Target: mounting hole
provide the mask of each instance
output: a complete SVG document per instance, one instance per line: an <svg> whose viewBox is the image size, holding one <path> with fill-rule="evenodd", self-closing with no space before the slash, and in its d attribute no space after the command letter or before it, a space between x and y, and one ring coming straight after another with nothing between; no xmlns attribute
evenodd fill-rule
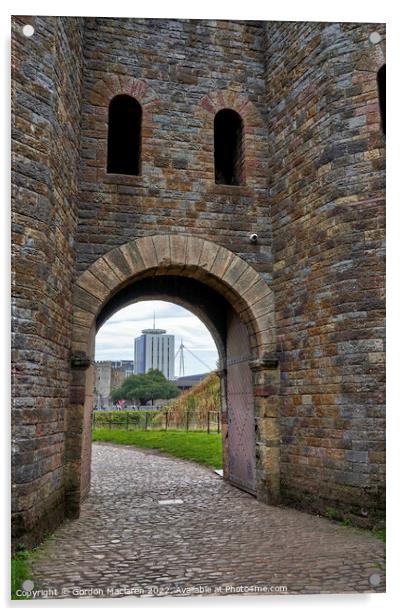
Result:
<svg viewBox="0 0 402 616"><path fill-rule="evenodd" d="M378 44L381 40L381 35L379 32L375 31L376 32L372 32L369 36L369 39L372 44Z"/></svg>
<svg viewBox="0 0 402 616"><path fill-rule="evenodd" d="M35 31L32 25L28 24L25 24L22 29L22 33L27 37L32 37Z"/></svg>
<svg viewBox="0 0 402 616"><path fill-rule="evenodd" d="M380 584L381 580L380 574L374 573L371 575L370 574L369 581L370 585L374 586L378 586Z"/></svg>
<svg viewBox="0 0 402 616"><path fill-rule="evenodd" d="M34 586L34 582L31 580L25 580L22 584L22 589L28 592L30 592L33 590Z"/></svg>

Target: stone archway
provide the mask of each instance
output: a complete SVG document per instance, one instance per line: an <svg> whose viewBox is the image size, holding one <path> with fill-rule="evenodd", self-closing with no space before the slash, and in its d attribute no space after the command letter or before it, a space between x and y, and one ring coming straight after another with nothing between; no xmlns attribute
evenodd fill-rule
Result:
<svg viewBox="0 0 402 616"><path fill-rule="evenodd" d="M159 277L172 277L196 281L229 306L227 318L231 321L226 334L234 340L243 338L247 355L226 363L222 370L223 396L227 396L234 387L227 387L227 380L250 372L251 401L253 405L255 442L255 492L259 500L274 503L279 500L279 483L278 372L276 357L275 323L273 293L259 273L245 261L226 248L210 241L187 235L172 235L168 234L143 237L129 242L110 251L98 259L77 279L74 289L71 394L65 422L66 442L65 476L66 494L66 514L73 516L79 515L80 503L89 489L90 441L93 385L93 366L95 335L99 316L118 294L131 285ZM227 348L238 348L228 338L225 342ZM167 287L165 297L172 297Z"/></svg>

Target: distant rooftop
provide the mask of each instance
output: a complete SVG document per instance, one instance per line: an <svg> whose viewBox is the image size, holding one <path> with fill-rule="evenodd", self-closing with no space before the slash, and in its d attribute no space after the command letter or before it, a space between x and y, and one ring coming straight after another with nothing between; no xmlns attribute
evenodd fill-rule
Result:
<svg viewBox="0 0 402 616"><path fill-rule="evenodd" d="M203 373L201 374L189 375L176 378L174 382L178 387L191 387L199 382L211 373Z"/></svg>
<svg viewBox="0 0 402 616"><path fill-rule="evenodd" d="M144 334L162 334L166 333L166 330L162 329L151 328L149 329L143 329L142 332Z"/></svg>

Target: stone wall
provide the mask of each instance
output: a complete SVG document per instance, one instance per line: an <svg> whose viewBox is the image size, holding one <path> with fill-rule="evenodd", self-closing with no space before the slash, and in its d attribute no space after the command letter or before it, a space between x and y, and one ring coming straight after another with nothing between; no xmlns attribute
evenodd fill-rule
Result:
<svg viewBox="0 0 402 616"><path fill-rule="evenodd" d="M77 179L80 133L79 129L82 49L82 20L73 18L37 18L13 18L12 57L12 183L13 217L12 221L13 317L12 391L13 395L13 531L20 545L32 545L40 540L44 532L57 526L64 516L63 466L64 462L64 414L69 394L69 358L71 342L71 287L74 264L73 244L76 221ZM26 38L21 31L24 22L32 24L36 30L33 38Z"/></svg>
<svg viewBox="0 0 402 616"><path fill-rule="evenodd" d="M96 362L95 367L94 400L94 404L98 409L108 408L110 402L110 398L112 374L112 368L111 361L103 361L99 362Z"/></svg>
<svg viewBox="0 0 402 616"><path fill-rule="evenodd" d="M80 354L87 352L89 322L93 344L98 299L119 290L132 258L129 246L142 244L144 263L153 256L150 237L159 234L154 251L161 259L154 266L164 272L167 244L172 257L182 254L184 241L196 246L213 246L188 269L234 304L224 277L230 276L235 287L244 282L244 259L275 292L278 357L270 356L275 339L271 293L258 301L244 284L254 307L255 324L265 343L261 347L251 335L251 349L262 353L252 367L256 417L258 490L270 503L277 499L314 511L339 513L367 525L382 516L384 485L384 136L381 131L376 74L385 61L383 42L370 43L370 32L386 33L381 25L90 18L14 18L12 50L13 126L13 405L14 459L13 482L16 544L31 546L61 521L64 514L79 511L79 498L89 487L91 386L94 370ZM117 94L130 94L138 100L143 111L141 176L106 174L108 104ZM214 115L225 107L239 112L244 124L244 186L215 185L213 134ZM72 332L72 285L76 280L79 286L74 336ZM25 21L36 27L33 38L25 38L20 31ZM193 248L179 263L187 265L197 251ZM72 373L70 367L72 344L78 352ZM228 261L215 260L218 244L221 252ZM259 234L256 245L248 240L252 232ZM258 278L254 270L249 269L251 283Z"/></svg>
<svg viewBox="0 0 402 616"><path fill-rule="evenodd" d="M385 454L384 449L384 292L385 138L381 129L376 75L384 61L383 41L373 46L368 35L375 31L385 34L382 25L283 23L268 23L266 29L267 113L269 132L270 201L272 210L274 265L274 287L281 376L281 497L285 502L326 513L329 506L362 524L383 515Z"/></svg>
<svg viewBox="0 0 402 616"><path fill-rule="evenodd" d="M265 275L269 284L271 265L271 239L269 218L266 214L267 136L264 120L265 102L263 31L260 23L142 19L137 20L86 18L85 23L85 60L83 97L80 214L77 236L78 270L82 271L108 250L135 238L160 232L193 234L222 244L246 259ZM108 104L114 95L131 93L143 106L142 175L137 177L106 174ZM213 139L214 113L225 107L234 108L241 116L245 124L246 186L215 185ZM258 247L249 244L249 234L258 230L260 240Z"/></svg>
<svg viewBox="0 0 402 616"><path fill-rule="evenodd" d="M126 377L125 368L117 368L112 366L112 361L97 361L95 365L94 394L94 406L98 409L111 409L113 404L111 397L111 392L121 386Z"/></svg>

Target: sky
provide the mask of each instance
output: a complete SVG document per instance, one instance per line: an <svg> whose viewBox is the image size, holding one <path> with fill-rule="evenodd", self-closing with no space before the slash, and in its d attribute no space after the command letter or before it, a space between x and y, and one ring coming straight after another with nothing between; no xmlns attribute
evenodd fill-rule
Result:
<svg viewBox="0 0 402 616"><path fill-rule="evenodd" d="M155 310L156 328L166 329L166 333L175 335L175 354L182 340L184 345L199 357L212 370L216 368L218 355L215 344L208 330L200 320L188 310L169 302L157 300L137 302L118 311L100 328L96 337L96 344L95 357L96 361L109 360L133 359L133 342L134 338L141 335L141 329L153 328L153 318ZM208 372L206 367L185 350L184 359L185 375ZM179 356L175 363L175 375L179 377Z"/></svg>

